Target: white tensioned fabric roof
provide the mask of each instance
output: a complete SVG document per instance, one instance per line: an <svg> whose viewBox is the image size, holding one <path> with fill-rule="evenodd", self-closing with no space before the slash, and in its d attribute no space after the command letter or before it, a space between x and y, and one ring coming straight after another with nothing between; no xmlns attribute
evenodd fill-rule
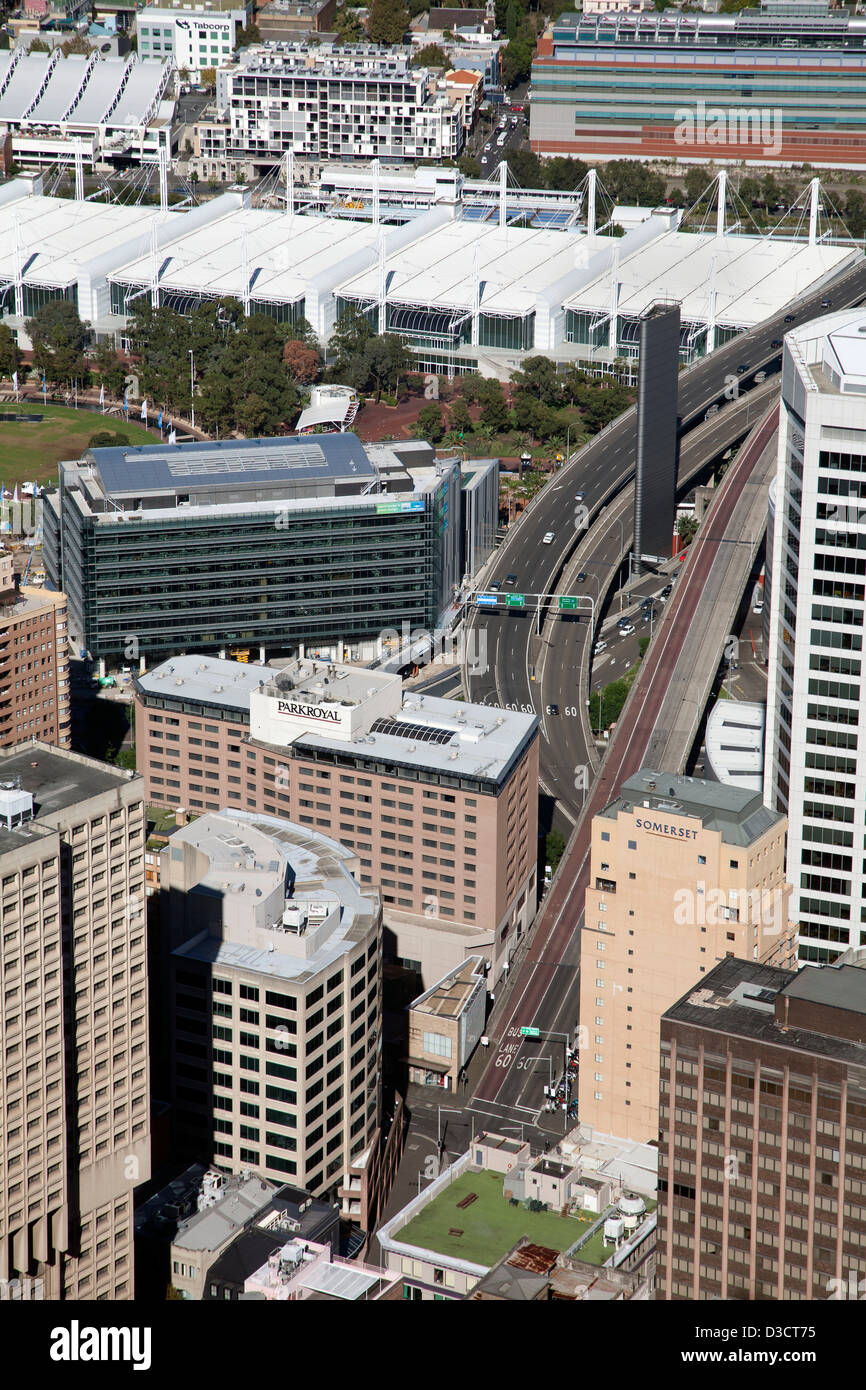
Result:
<svg viewBox="0 0 866 1390"><path fill-rule="evenodd" d="M505 227L499 228L498 221L485 223L453 221L414 242L388 258L388 302L443 310L460 309L469 311L473 308L475 254L478 247L478 271L481 284L481 312L521 317L533 311L543 290L578 269L577 255L585 254L590 239L572 232ZM378 269L374 267L342 283L337 293L350 298L378 299Z"/></svg>
<svg viewBox="0 0 866 1390"><path fill-rule="evenodd" d="M278 303L291 303L302 297L320 276L337 271L341 262L363 250L373 259L380 228L368 223L250 209L236 211L175 241L160 260L159 286L163 290L244 299L243 240L246 236L246 257L251 297ZM117 282L132 285L150 282L151 266L149 255L130 263L110 277Z"/></svg>
<svg viewBox="0 0 866 1390"><path fill-rule="evenodd" d="M850 248L730 234L720 238L714 235L670 232L621 262L618 269L618 313L625 317L638 317L658 301L680 301L682 320L705 321L709 314L715 261L716 323L736 327L750 327L775 314L817 282L838 271L847 260L859 254ZM590 281L565 302L568 309L608 313L611 305L611 275L609 271Z"/></svg>
<svg viewBox="0 0 866 1390"><path fill-rule="evenodd" d="M0 206L0 282L14 280L16 273L16 220L24 282L62 287L76 282L82 268L115 247L140 240L142 249L148 245L151 222L160 220L160 210L31 195ZM172 212L169 216L173 222L184 214Z"/></svg>
<svg viewBox="0 0 866 1390"><path fill-rule="evenodd" d="M152 118L171 63L108 58L91 65L86 57L77 54L55 60L53 55L32 54L18 58L13 54L0 59L0 120L39 126L56 126L63 121L78 127L109 123L114 126L140 126ZM50 69L50 75L44 90L29 115L25 118ZM107 115L123 86L117 109Z"/></svg>

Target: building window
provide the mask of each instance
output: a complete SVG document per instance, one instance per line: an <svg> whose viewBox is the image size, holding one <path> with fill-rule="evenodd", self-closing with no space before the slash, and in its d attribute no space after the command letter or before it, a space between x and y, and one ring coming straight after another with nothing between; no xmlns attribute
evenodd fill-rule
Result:
<svg viewBox="0 0 866 1390"><path fill-rule="evenodd" d="M436 1033L424 1032L423 1037L423 1049L426 1054L450 1059L452 1055L452 1041L450 1037Z"/></svg>

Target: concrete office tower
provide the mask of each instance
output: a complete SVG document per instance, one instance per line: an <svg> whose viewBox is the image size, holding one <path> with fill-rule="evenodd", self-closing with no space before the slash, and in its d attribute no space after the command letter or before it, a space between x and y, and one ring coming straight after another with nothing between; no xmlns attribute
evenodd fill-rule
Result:
<svg viewBox="0 0 866 1390"><path fill-rule="evenodd" d="M148 1079L146 941L144 905L144 807L142 778L35 741L24 750L0 753L0 880L2 884L2 1032L6 1059L0 1081L3 1145L0 1155L0 1279L40 1278L45 1299L125 1299L133 1297L133 1189L149 1177L150 1159Z"/></svg>
<svg viewBox="0 0 866 1390"><path fill-rule="evenodd" d="M484 955L496 980L535 914L537 894L538 717L405 691L399 675L325 662L297 661L278 669L190 655L169 661L136 679L136 742L139 766L145 772L148 801L201 813L225 806L283 816L332 836L359 854L359 882L382 887L386 929L385 959L419 973L426 989L472 954Z"/></svg>
<svg viewBox="0 0 866 1390"><path fill-rule="evenodd" d="M677 465L677 430L680 317L679 305L655 304L640 319L640 366L638 392L637 449L634 513L634 557L639 568L644 561L658 561L670 559L674 526Z"/></svg>
<svg viewBox="0 0 866 1390"><path fill-rule="evenodd" d="M318 1196L326 1192L338 1196L347 1217L364 1179L358 1161L373 1139L380 1117L381 1033L381 903L377 889L360 889L353 878L356 856L329 838L279 818L226 811L204 816L177 831L161 857L161 957L168 962L176 1133L181 1148L234 1174L252 1168L268 1179L299 1184Z"/></svg>
<svg viewBox="0 0 866 1390"><path fill-rule="evenodd" d="M63 594L32 587L15 587L12 554L0 552L0 747L10 747L33 738L63 747L69 746L71 726L66 601Z"/></svg>
<svg viewBox="0 0 866 1390"><path fill-rule="evenodd" d="M694 981L727 955L785 965L792 959L793 945L788 920L789 888L784 878L785 817L762 806L760 794L721 784L644 769L624 782L619 796L593 819L590 886L587 890L581 948L580 1019L583 1036L579 1082L579 1117L598 1131L642 1141L655 1139L658 1126L658 1032L660 1015Z"/></svg>
<svg viewBox="0 0 866 1390"><path fill-rule="evenodd" d="M789 816L787 875L794 888L792 912L799 925L799 959L814 963L830 962L850 945L866 944L866 880L862 872L862 829L866 815L866 761L862 731L866 702L862 680L864 612L866 591L866 480L866 311L859 309L826 316L785 336L772 562L767 724L764 790L765 801Z"/></svg>
<svg viewBox="0 0 866 1390"><path fill-rule="evenodd" d="M725 959L666 1011L661 1020L659 1187L656 1297L664 1299L818 1300L863 1298L866 1272L866 972L863 951L846 953L834 966L801 969L797 974L738 959Z"/></svg>

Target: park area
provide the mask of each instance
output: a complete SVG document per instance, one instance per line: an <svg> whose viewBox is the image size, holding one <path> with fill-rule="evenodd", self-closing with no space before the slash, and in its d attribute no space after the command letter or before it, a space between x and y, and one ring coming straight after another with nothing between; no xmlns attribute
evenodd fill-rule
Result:
<svg viewBox="0 0 866 1390"><path fill-rule="evenodd" d="M522 1236L528 1236L531 1242L561 1252L573 1245L597 1218L588 1212L581 1213L581 1218L570 1217L549 1211L531 1211L521 1204L514 1206L503 1195L503 1174L475 1170L462 1173L395 1236L399 1241L440 1254L463 1259L480 1266L491 1267L509 1251ZM461 1209L458 1204L473 1193L477 1199Z"/></svg>
<svg viewBox="0 0 866 1390"><path fill-rule="evenodd" d="M137 445L154 442L154 436L138 425L126 423L116 417L104 416L95 412L35 403L4 402L0 407L0 486L10 490L28 480L46 485L57 481L57 463L62 460L77 459L84 452L92 435L105 431L122 436L131 443ZM7 417L26 414L30 419L21 421Z"/></svg>

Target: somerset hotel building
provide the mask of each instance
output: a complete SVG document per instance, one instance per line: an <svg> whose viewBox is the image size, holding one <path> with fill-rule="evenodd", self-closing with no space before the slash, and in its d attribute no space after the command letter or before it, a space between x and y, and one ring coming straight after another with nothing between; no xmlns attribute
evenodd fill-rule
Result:
<svg viewBox="0 0 866 1390"><path fill-rule="evenodd" d="M170 660L136 679L136 745L149 803L187 808L192 815L227 808L282 816L326 834L358 853L360 885L382 886L386 958L419 972L427 989L471 955L483 955L495 980L535 914L537 865L538 719L534 716L403 691L399 676L343 665L297 659L280 669L191 655Z"/></svg>
<svg viewBox="0 0 866 1390"><path fill-rule="evenodd" d="M794 945L788 910L791 890L785 879L786 818L762 805L760 794L718 783L644 769L623 783L618 797L593 819L590 875L581 945L580 1022L588 1039L580 1066L579 1109L581 1121L602 1132L644 1141L658 1137L659 1035L661 1014L727 955L784 967L793 965Z"/></svg>

